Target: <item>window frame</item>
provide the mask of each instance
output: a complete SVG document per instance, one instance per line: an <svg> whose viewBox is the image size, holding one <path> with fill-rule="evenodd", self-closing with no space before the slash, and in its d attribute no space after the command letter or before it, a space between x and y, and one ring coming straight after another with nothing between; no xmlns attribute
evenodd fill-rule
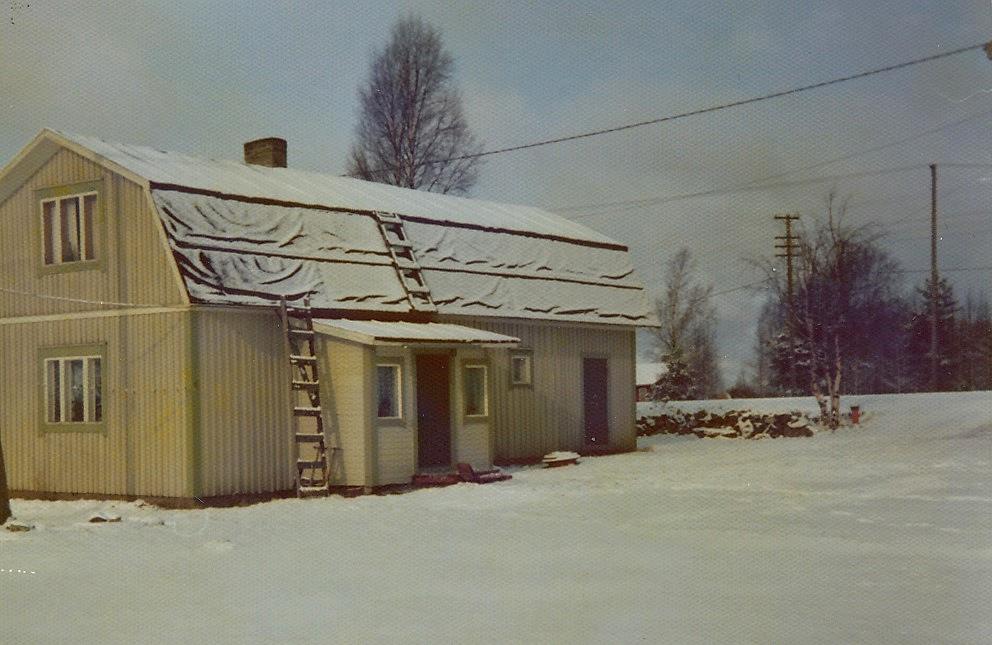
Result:
<svg viewBox="0 0 992 645"><path fill-rule="evenodd" d="M517 388L533 388L534 384L534 371L533 350L521 348L519 349L510 350L509 357L509 361L508 378L510 387ZM527 381L516 381L514 377L514 361L520 358L526 359L527 369Z"/></svg>
<svg viewBox="0 0 992 645"><path fill-rule="evenodd" d="M97 180L39 189L34 192L38 210L36 220L37 240L40 257L39 274L46 275L104 268L106 256L104 226L105 193L102 180ZM63 260L62 217L62 204L74 199L78 200L79 216L79 260ZM46 204L54 204L53 208L51 249L53 262L48 264L46 251L49 247L49 238L46 234ZM85 207L86 197L94 197L95 201L90 220L87 224L85 216ZM88 249L92 257L88 258L83 257Z"/></svg>
<svg viewBox="0 0 992 645"><path fill-rule="evenodd" d="M402 422L404 419L405 406L403 400L404 391L403 382L403 362L396 360L383 360L375 363L375 381L374 385L375 399L375 413L374 417L377 422L389 423L390 422ZM379 368L395 368L396 376L394 391L396 399L397 416L380 416L378 403L380 392Z"/></svg>
<svg viewBox="0 0 992 645"><path fill-rule="evenodd" d="M490 368L488 361L474 359L465 359L461 365L461 411L463 418L467 421L476 421L488 419L491 413ZM469 371L475 369L481 369L483 374L483 414L469 414L468 409L469 398L468 377Z"/></svg>
<svg viewBox="0 0 992 645"><path fill-rule="evenodd" d="M40 403L39 418L41 433L105 433L107 421L107 367L106 344L89 344L85 345L51 347L39 349L40 382L38 388ZM82 360L82 383L83 421L67 421L71 404L70 386L66 376L68 363L75 360ZM59 385L58 401L59 405L59 421L49 420L50 393L49 388L49 367L53 362L58 365ZM94 400L90 372L91 358L99 361L100 420L93 420L92 400Z"/></svg>

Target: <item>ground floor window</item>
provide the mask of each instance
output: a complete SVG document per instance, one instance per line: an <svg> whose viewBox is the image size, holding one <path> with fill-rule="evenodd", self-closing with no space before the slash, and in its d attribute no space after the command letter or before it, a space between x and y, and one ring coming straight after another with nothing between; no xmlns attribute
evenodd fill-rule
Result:
<svg viewBox="0 0 992 645"><path fill-rule="evenodd" d="M381 419L396 419L402 416L401 366L397 364L379 364L377 368L377 417Z"/></svg>
<svg viewBox="0 0 992 645"><path fill-rule="evenodd" d="M42 416L44 430L58 431L103 430L104 412L105 349L102 344L44 349L40 351Z"/></svg>
<svg viewBox="0 0 992 645"><path fill-rule="evenodd" d="M483 417L488 415L488 369L486 365L476 364L466 364L463 369L464 413L466 417Z"/></svg>

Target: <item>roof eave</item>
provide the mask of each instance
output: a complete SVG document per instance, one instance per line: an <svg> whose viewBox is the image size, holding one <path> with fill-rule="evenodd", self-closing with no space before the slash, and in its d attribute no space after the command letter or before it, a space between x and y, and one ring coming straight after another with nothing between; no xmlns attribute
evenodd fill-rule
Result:
<svg viewBox="0 0 992 645"><path fill-rule="evenodd" d="M147 179L69 139L59 133L45 127L5 166L0 171L0 205L4 202L61 149L67 149L105 168L130 180L147 189L148 185Z"/></svg>

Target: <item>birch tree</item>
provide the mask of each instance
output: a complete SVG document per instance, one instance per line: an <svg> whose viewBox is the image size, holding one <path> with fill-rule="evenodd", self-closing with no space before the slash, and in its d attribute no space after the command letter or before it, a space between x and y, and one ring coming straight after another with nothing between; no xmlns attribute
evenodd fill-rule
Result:
<svg viewBox="0 0 992 645"><path fill-rule="evenodd" d="M477 181L480 158L473 156L482 150L464 118L461 98L453 79L454 65L452 57L443 46L439 31L419 18L412 16L401 19L393 26L389 44L374 54L367 82L359 91L360 108L355 141L350 149L347 171L350 176L372 181L428 191L457 194L466 193Z"/></svg>
<svg viewBox="0 0 992 645"><path fill-rule="evenodd" d="M662 295L656 302L660 327L655 334L655 349L657 358L668 365L670 374L664 383L673 383L672 390L679 394L665 396L683 398L714 395L721 386L715 341L715 325L716 313L711 303L712 286L704 286L695 280L695 263L688 249L683 247L667 262Z"/></svg>
<svg viewBox="0 0 992 645"><path fill-rule="evenodd" d="M843 222L848 204L831 193L827 200L825 217L804 232L799 242L793 301L789 302L783 278L772 263L765 264L783 325L773 342L772 367L780 384L805 382L809 392L816 398L823 422L830 427L837 427L840 417L842 391L856 383L864 391L889 391L896 388L898 355L902 344L904 303L899 290L898 266L878 244L879 233L868 227L850 227Z"/></svg>

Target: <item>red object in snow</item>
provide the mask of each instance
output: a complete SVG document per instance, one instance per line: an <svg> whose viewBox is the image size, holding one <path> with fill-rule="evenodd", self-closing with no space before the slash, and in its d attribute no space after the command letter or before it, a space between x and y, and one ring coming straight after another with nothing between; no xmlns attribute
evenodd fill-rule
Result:
<svg viewBox="0 0 992 645"><path fill-rule="evenodd" d="M858 425L860 418L860 406L852 405L850 409L850 416L852 425Z"/></svg>
<svg viewBox="0 0 992 645"><path fill-rule="evenodd" d="M432 486L446 486L456 484L462 482L458 475L452 474L419 473L414 475L412 479L412 485L417 486L429 487Z"/></svg>
<svg viewBox="0 0 992 645"><path fill-rule="evenodd" d="M497 469L476 472L469 463L458 463L457 470L459 475L463 481L481 484L511 479L512 475L504 473Z"/></svg>

